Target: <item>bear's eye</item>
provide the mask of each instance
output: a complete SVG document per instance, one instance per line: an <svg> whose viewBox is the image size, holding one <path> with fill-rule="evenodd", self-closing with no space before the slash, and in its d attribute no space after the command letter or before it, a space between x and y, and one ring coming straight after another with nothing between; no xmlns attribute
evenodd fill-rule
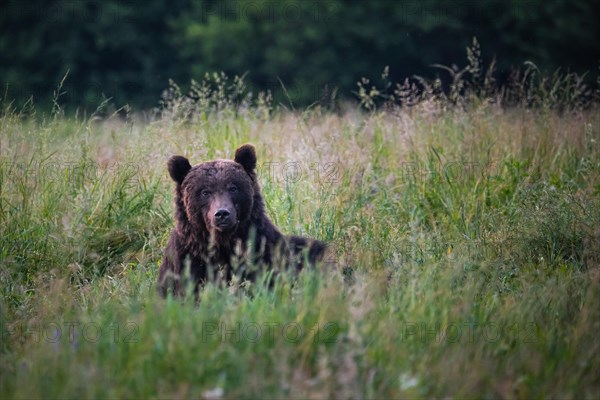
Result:
<svg viewBox="0 0 600 400"><path fill-rule="evenodd" d="M202 189L201 194L203 197L207 197L211 195L211 192L208 190L203 190Z"/></svg>
<svg viewBox="0 0 600 400"><path fill-rule="evenodd" d="M229 192L232 193L236 193L238 190L237 186L232 186L229 188Z"/></svg>

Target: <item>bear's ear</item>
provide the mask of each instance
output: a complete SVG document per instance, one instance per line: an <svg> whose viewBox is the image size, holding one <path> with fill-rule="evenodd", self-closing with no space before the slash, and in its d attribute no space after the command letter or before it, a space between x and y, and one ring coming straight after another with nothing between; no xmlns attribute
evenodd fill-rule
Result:
<svg viewBox="0 0 600 400"><path fill-rule="evenodd" d="M247 172L252 172L256 167L256 154L254 146L250 144L244 144L237 149L235 155L234 161L242 165Z"/></svg>
<svg viewBox="0 0 600 400"><path fill-rule="evenodd" d="M171 177L177 183L181 184L188 173L192 167L191 166L187 158L180 156L172 156L168 162L168 170Z"/></svg>

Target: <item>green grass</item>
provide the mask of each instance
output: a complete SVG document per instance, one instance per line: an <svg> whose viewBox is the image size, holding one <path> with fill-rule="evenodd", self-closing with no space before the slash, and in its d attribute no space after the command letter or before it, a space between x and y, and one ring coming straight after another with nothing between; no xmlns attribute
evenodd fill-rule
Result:
<svg viewBox="0 0 600 400"><path fill-rule="evenodd" d="M597 106L567 112L552 108L504 107L484 100L465 107L434 100L407 107L366 113L351 108L340 114L315 108L304 112L275 112L260 108L236 109L231 103L214 112L196 113L175 108L147 122L60 117L33 120L5 110L0 119L0 301L1 323L0 398L175 398L418 398L422 397L593 398L600 396L600 195L600 119ZM302 273L297 281L283 275L271 291L260 282L249 286L208 284L199 303L159 298L155 290L157 271L172 224L172 185L165 168L170 154L184 154L194 163L217 157L232 157L236 146L248 141L255 143L259 157L259 173L269 215L285 233L305 234L332 242L337 254L337 265Z"/></svg>

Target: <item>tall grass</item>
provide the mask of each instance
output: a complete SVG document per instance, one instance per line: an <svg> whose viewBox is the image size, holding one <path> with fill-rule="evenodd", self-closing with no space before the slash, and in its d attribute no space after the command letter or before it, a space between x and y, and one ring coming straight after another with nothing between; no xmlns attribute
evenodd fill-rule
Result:
<svg viewBox="0 0 600 400"><path fill-rule="evenodd" d="M396 98L365 111L350 107L340 113L315 107L302 112L274 112L264 96L258 106L240 99L237 80L230 95L212 89L225 78L215 75L206 83L195 85L196 97L169 92L161 113L142 123L136 117L32 119L6 107L0 119L0 258L1 322L0 397L5 398L60 397L349 398L450 397L597 398L600 393L600 343L596 337L600 322L600 119L596 103L554 107L545 93L537 103L492 101L499 92L458 90L456 96L423 95L398 103ZM284 232L308 235L330 241L338 253L336 265L303 272L297 280L283 274L271 290L261 283L207 284L199 302L157 298L155 287L157 269L172 225L172 185L164 164L170 154L185 154L194 163L218 157L232 157L237 145L251 141L259 152L259 175L270 216Z"/></svg>

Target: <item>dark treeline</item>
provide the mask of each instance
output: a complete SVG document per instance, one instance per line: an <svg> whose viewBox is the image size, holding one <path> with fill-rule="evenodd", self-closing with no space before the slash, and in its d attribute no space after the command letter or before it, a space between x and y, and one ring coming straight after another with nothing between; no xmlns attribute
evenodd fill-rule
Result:
<svg viewBox="0 0 600 400"><path fill-rule="evenodd" d="M391 81L399 81L414 74L429 77L445 74L443 70L431 68L432 64L465 64L465 48L477 37L487 64L495 57L499 80L528 59L544 71L552 72L559 67L572 72L597 74L600 55L600 31L597 21L600 10L600 2L585 0L503 0L457 1L382 0L368 1L334 0L311 1L295 0L201 1L57 0L4 1L0 8L0 77L4 99L15 99L19 105L33 95L35 106L48 106L58 85L66 74L60 104L92 110L107 96L117 108L127 103L138 109L155 106L171 79L185 87L192 79L201 80L206 72L222 71L231 76L246 74L245 81L252 91L271 89L277 99L303 106L335 92L339 98L353 96L357 82L362 76L376 77L389 65Z"/></svg>

